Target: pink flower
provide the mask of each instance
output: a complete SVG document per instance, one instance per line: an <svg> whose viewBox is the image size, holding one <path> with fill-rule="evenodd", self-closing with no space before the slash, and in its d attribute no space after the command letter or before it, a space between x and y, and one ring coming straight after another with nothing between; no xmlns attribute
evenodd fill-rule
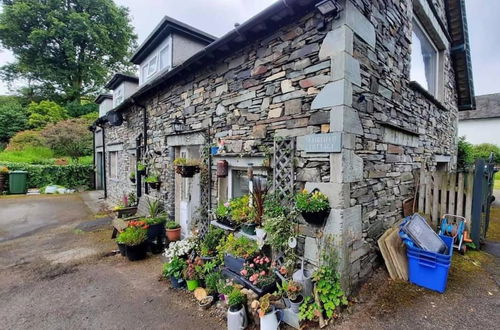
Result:
<svg viewBox="0 0 500 330"><path fill-rule="evenodd" d="M261 275L263 276L267 274L266 273L265 271L261 271L260 274Z"/></svg>
<svg viewBox="0 0 500 330"><path fill-rule="evenodd" d="M241 270L240 274L241 272L241 275L246 276L248 272L246 271L248 270L245 269Z"/></svg>

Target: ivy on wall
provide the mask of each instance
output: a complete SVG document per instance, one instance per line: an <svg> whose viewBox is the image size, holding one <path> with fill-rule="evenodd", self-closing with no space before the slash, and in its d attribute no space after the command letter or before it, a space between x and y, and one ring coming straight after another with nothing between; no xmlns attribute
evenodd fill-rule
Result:
<svg viewBox="0 0 500 330"><path fill-rule="evenodd" d="M0 163L0 166L6 166L11 171L18 171L20 170L28 172L28 178L27 183L29 188L38 188L53 184L60 185L69 188L74 188L80 186L92 186L94 171L92 165L66 165L62 166L54 165L35 165L23 163Z"/></svg>

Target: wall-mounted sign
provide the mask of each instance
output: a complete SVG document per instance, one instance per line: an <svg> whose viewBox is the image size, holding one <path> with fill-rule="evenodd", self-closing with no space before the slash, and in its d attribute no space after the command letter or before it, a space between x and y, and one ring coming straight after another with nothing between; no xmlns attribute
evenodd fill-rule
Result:
<svg viewBox="0 0 500 330"><path fill-rule="evenodd" d="M327 133L325 134L314 134L303 136L297 137L297 149L305 151L309 153L330 153L341 152L342 144L341 133Z"/></svg>

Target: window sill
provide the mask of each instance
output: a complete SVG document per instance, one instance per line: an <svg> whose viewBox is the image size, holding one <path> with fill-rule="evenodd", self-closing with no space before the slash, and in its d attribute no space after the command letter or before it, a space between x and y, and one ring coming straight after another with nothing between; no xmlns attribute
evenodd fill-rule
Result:
<svg viewBox="0 0 500 330"><path fill-rule="evenodd" d="M449 111L444 105L416 81L410 81L409 86L411 89L421 94L428 100L435 105L435 106L444 111Z"/></svg>

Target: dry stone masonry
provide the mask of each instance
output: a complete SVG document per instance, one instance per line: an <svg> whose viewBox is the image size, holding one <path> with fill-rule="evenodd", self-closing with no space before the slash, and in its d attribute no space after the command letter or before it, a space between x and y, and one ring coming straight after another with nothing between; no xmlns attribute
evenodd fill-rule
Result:
<svg viewBox="0 0 500 330"><path fill-rule="evenodd" d="M409 80L413 5L423 1L356 0L340 1L344 7L338 18L326 19L326 29L318 30L318 25L323 18L316 12L305 13L302 18L276 30L266 37L249 43L226 58L216 58L204 68L170 80L140 101L147 109L147 144L149 152L156 151L162 155L154 166L161 172L162 185L159 191L150 191L150 196L166 199L170 215L175 214L173 155L173 146L215 144L219 138L225 141L226 157L254 157L260 161L272 152L274 138L296 138L295 167L296 189L319 189L329 196L332 211L324 227L319 230L305 224L300 225L301 240L299 250L310 264L317 264L322 240L328 234L332 234L338 247L339 267L346 287L352 287L369 276L377 262L376 241L383 231L402 217L402 201L414 193L415 171L422 166L436 167L436 155L455 156L457 116L455 81L448 47L443 53L444 79L443 97L438 104L412 87ZM118 178L107 178L108 195L116 203L125 192L137 189L128 179L133 161L137 137L143 133L143 109L137 105L124 111L125 122L121 127L105 127L107 148L116 144L120 154ZM175 135L172 128L174 118L185 118L185 134ZM432 0L439 18L446 24L445 8L442 0ZM212 207L218 202L217 178L212 170Z"/></svg>

